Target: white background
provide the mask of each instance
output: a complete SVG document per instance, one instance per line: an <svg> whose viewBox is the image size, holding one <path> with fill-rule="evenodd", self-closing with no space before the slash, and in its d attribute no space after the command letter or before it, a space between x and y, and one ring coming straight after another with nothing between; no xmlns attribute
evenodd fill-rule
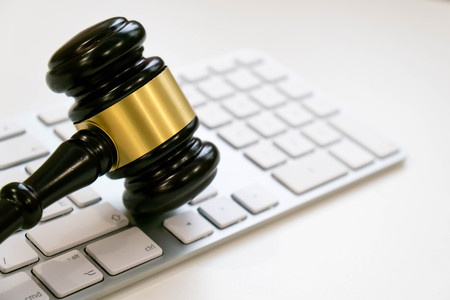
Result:
<svg viewBox="0 0 450 300"><path fill-rule="evenodd" d="M147 28L146 56L159 55L172 70L190 62L250 46L261 49L310 80L345 106L375 123L409 152L405 163L332 195L324 200L263 227L105 298L116 299L450 299L450 182L449 178L450 80L450 0L327 0L305 1L284 0L172 1L15 1L1 0L0 5L0 117L35 109L56 102L66 96L53 94L45 84L46 63L57 48L79 31L106 18L121 16L140 21Z"/></svg>

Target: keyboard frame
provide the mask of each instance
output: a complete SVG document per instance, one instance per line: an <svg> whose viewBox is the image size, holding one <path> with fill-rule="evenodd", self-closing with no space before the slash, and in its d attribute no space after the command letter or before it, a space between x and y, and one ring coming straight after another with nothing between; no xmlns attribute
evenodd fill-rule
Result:
<svg viewBox="0 0 450 300"><path fill-rule="evenodd" d="M62 299L88 299L99 298L173 266L181 262L248 232L257 227L282 217L316 201L320 200L332 193L404 161L407 155L405 150L400 147L399 151L383 159L377 159L369 165L357 171L349 170L348 174L300 195L295 195L270 175L271 170L263 171L244 156L242 150L236 150L220 138L215 131L201 126L195 135L215 143L221 153L221 161L218 168L218 174L213 183L218 189L218 196L229 196L235 191L249 184L258 183L277 197L279 201L278 205L256 215L248 213L246 219L225 229L215 228L213 234L186 246L166 229L162 225L163 220L171 216L187 210L196 210L201 203L194 205L185 205L180 208L150 220L143 216L135 217L130 215L122 205L123 180L114 180L104 177L99 179L92 186L102 197L101 202L108 201L129 218L131 225L121 230L137 225L155 242L163 249L163 255L157 258L115 276L108 275L84 250L86 245L116 233L117 231L93 240L63 252L64 253L76 249L85 254L88 260L102 271L104 278L102 282L84 289ZM60 141L53 132L44 126L37 118L37 112L30 112L10 118L26 126L28 132L42 140L48 141L47 145L53 150L59 145ZM0 280L18 272L25 272L30 275L32 267L39 263L61 254L50 257L46 257L33 245L28 241L39 255L39 261L30 265L7 274L0 273ZM266 61L277 63L274 59L259 51L252 49L245 49L240 51L230 53L213 59L232 57L243 52L255 53ZM35 277L35 282L45 291L51 299L58 299ZM193 64L200 67L207 66L211 60L207 59ZM291 77L300 78L296 74L286 69L286 73ZM174 71L176 78L185 68ZM73 214L80 210L74 206ZM316 92L320 95L320 90L313 88ZM351 113L341 108L342 112ZM19 231L18 235L25 235ZM27 163L19 165L24 167Z"/></svg>

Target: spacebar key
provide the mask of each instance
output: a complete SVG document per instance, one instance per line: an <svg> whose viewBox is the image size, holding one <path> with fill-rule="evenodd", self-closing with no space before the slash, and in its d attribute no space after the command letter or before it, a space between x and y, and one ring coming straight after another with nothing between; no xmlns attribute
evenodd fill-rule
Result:
<svg viewBox="0 0 450 300"><path fill-rule="evenodd" d="M82 210L75 214L69 215L45 224L36 227L27 232L27 238L35 244L45 255L50 256L61 252L88 241L128 225L129 221L123 214L118 211L110 204L106 202Z"/></svg>

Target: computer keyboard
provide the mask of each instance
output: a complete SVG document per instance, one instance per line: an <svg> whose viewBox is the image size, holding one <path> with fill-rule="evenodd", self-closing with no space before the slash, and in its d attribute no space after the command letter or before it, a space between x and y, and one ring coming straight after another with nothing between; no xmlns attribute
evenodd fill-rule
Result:
<svg viewBox="0 0 450 300"><path fill-rule="evenodd" d="M16 233L0 245L0 299L81 299L98 298L146 277L157 273L251 229L320 198L327 194L404 160L406 155L404 150L356 116L343 109L331 98L260 51L245 48L241 51L202 61L173 72L186 96L194 108L202 124L196 135L215 144L222 153L217 176L208 188L181 208L153 218L130 215L122 205L123 181L101 178L91 185L63 198L44 210L41 222L34 228ZM0 185L23 180L41 165L48 155L64 140L69 138L75 131L67 116L70 99L62 104L0 121Z"/></svg>

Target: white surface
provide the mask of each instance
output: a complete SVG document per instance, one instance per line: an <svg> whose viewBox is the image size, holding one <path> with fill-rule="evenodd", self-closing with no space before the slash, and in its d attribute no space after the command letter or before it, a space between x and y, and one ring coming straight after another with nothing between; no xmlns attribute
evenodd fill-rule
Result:
<svg viewBox="0 0 450 300"><path fill-rule="evenodd" d="M388 0L358 1L354 0L280 1L161 1L7 1L0 2L0 25L2 29L2 46L0 50L0 83L2 94L0 117L56 102L64 96L52 94L45 84L46 63L53 52L75 33L105 18L120 15L140 21L147 28L146 55L160 55L172 70L189 62L249 46L261 49L313 82L337 99L339 103L373 122L408 150L409 157L406 163L330 196L324 200L263 227L105 298L112 299L294 299L450 299L450 211L448 170L450 166L448 133L450 104L450 36L450 2L443 0Z"/></svg>

